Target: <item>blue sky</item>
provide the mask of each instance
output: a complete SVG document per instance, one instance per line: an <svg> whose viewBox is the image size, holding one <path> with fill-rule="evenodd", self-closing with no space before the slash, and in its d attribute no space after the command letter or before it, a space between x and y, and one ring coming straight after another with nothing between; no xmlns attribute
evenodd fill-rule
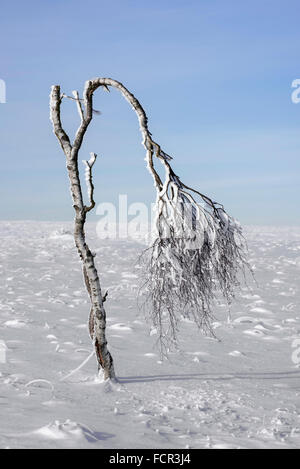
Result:
<svg viewBox="0 0 300 469"><path fill-rule="evenodd" d="M65 0L13 1L2 2L0 24L1 47L0 78L5 80L7 88L7 103L0 104L1 194L0 219L71 220L73 213L68 186L64 157L51 129L48 106L50 86L58 83L68 95L74 89L82 90L84 81L95 76L108 76L123 82L138 98L149 115L149 125L154 137L174 159L174 169L187 184L193 185L225 205L229 212L244 224L300 225L300 106L291 102L291 82L300 76L299 52L300 48L299 1L288 1L168 0L139 1ZM130 107L116 91L108 94L98 91L95 97L95 108L101 110L101 116L95 116L81 154L81 159L86 159L91 150L100 155L95 168L96 202L115 202L119 194L128 194L128 201L149 203L154 200L154 189L143 160L144 154L136 118ZM63 120L71 136L76 129L78 118L74 103L65 102Z"/></svg>

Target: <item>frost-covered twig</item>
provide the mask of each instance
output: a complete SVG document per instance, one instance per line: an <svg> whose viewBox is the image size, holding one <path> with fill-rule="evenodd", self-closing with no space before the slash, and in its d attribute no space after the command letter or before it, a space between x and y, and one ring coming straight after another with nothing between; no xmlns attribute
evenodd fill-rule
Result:
<svg viewBox="0 0 300 469"><path fill-rule="evenodd" d="M51 388L51 391L54 392L54 388L53 384L49 380L43 379L36 379L32 380L26 384L25 383L25 387L28 387L32 385L33 384L38 383L42 383L49 384Z"/></svg>
<svg viewBox="0 0 300 469"><path fill-rule="evenodd" d="M85 206L85 211L87 212L91 210L95 207L95 202L93 197L94 193L94 188L92 176L92 169L97 157L96 153L91 152L91 157L89 161L85 160L83 160L84 163L86 167L85 172L85 176L87 187L89 200L90 204L89 206Z"/></svg>
<svg viewBox="0 0 300 469"><path fill-rule="evenodd" d="M60 379L60 381L64 381L75 374L76 373L86 365L90 359L94 356L95 352L95 350L93 350L85 360L77 367L71 371L65 376Z"/></svg>
<svg viewBox="0 0 300 469"><path fill-rule="evenodd" d="M74 89L72 93L76 101L78 112L82 122L84 119L84 115L81 102L83 101L79 98L79 94L78 91L75 90Z"/></svg>
<svg viewBox="0 0 300 469"><path fill-rule="evenodd" d="M73 91L73 97L65 94L61 94L61 99L66 98L71 100L76 101L76 102L81 119L84 118L83 112L82 109L82 103L85 101L81 98L79 98L79 95L77 91ZM101 115L101 112L97 110L93 109L92 108L92 112L97 115Z"/></svg>
<svg viewBox="0 0 300 469"><path fill-rule="evenodd" d="M214 335L211 325L213 317L212 305L219 290L230 304L239 284L238 273L249 267L245 256L246 246L239 223L227 214L224 207L198 191L184 184L171 168L169 161L162 159L166 174L163 186L157 188L156 214L153 245L142 255L145 277L142 290L146 299L145 304L154 325L158 330L162 353L176 342L179 322L182 316L192 318L199 328L205 332Z"/></svg>

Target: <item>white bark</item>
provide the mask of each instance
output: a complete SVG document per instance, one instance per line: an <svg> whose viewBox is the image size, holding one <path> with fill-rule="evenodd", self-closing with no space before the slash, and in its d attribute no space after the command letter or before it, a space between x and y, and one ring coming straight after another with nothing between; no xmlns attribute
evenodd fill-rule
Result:
<svg viewBox="0 0 300 469"><path fill-rule="evenodd" d="M78 168L78 154L84 134L91 119L87 119L81 116L81 124L78 130L74 144L72 146L68 137L62 127L60 116L60 109L61 99L59 86L53 86L51 91L50 104L51 113L50 116L53 126L54 132L58 139L65 153L72 197L75 214L74 236L76 246L81 259L82 259L85 282L89 293L92 305L92 310L91 315L93 322L91 330L99 367L104 372L104 379L115 378L113 360L107 348L107 344L105 332L106 326L106 315L103 303L99 278L94 261L94 257L86 243L84 227L86 219L86 213L94 207L95 203L93 199L92 167L95 160L95 154L88 163L88 183L90 203L89 207L84 205Z"/></svg>

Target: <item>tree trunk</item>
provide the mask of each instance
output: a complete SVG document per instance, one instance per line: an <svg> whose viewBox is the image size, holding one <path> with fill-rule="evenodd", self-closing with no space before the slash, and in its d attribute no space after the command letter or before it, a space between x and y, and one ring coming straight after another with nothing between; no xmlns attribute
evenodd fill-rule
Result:
<svg viewBox="0 0 300 469"><path fill-rule="evenodd" d="M90 329L91 336L94 342L95 350L98 362L98 370L103 370L104 375L104 379L114 379L115 375L112 357L108 350L105 331L106 327L106 313L104 308L99 278L94 261L94 256L91 252L86 242L85 237L84 225L86 220L86 211L83 205L77 163L78 159L76 158L67 158L67 166L70 183L73 202L76 214L74 228L74 237L76 246L80 257L83 263L83 267L84 277L92 305L89 323L94 325Z"/></svg>
<svg viewBox="0 0 300 469"><path fill-rule="evenodd" d="M99 278L94 261L94 256L91 252L86 242L84 227L87 213L95 204L93 200L93 188L91 176L91 169L96 157L96 155L91 163L87 162L88 172L89 193L91 204L90 208L84 205L78 168L78 153L81 143L75 141L72 148L68 137L62 128L60 118L60 105L61 99L59 86L54 86L52 89L50 107L51 105L51 119L53 123L54 131L62 147L66 157L67 167L73 204L75 210L74 233L75 242L78 252L83 264L83 270L84 278L91 302L90 327L90 331L93 341L98 362L98 371L102 370L104 375L104 379L115 379L115 375L112 357L108 350L106 336L105 332L106 328L106 313L104 307ZM84 120L84 125L88 125L86 120Z"/></svg>

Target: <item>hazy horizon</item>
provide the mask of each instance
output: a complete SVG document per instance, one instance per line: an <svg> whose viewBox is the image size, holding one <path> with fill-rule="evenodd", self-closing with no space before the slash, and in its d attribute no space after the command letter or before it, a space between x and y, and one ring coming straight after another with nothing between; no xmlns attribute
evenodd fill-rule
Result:
<svg viewBox="0 0 300 469"><path fill-rule="evenodd" d="M1 145L0 220L22 220L69 221L74 217L63 153L52 131L49 115L49 94L51 85L60 83L62 91L69 94L76 88L81 96L85 80L97 76L109 76L122 82L138 98L148 114L150 131L166 152L174 157L173 167L181 179L224 205L228 213L245 225L300 226L299 208L300 168L300 105L292 102L292 82L300 77L299 60L300 33L298 21L299 3L293 0L243 3L237 1L155 0L149 4L133 0L117 1L112 5L96 0L18 1L3 4L0 25L2 42L0 79L6 83L6 103L0 103ZM103 114L94 116L79 158L87 160L90 150L98 154L94 175L96 203L107 202L116 204L119 194L128 194L128 203L141 202L148 205L155 200L153 182L145 167L144 154L136 116L116 90L109 94L97 90L94 105ZM63 123L72 139L79 122L74 102L65 99L62 108ZM88 218L97 222L95 210Z"/></svg>

